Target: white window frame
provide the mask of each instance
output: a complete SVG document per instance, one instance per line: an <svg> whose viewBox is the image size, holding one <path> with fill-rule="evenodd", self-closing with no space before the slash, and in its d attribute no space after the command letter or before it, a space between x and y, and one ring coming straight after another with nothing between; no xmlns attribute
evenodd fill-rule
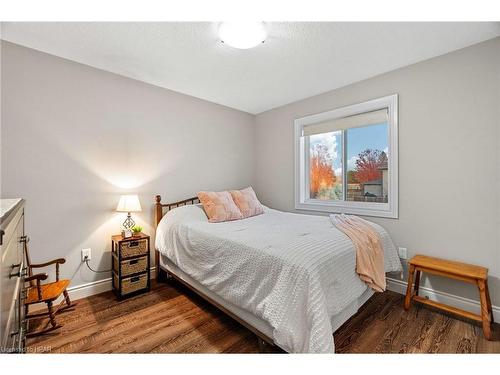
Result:
<svg viewBox="0 0 500 375"><path fill-rule="evenodd" d="M340 213L391 218L398 218L398 94L392 95L364 102L301 118L295 120L294 125L295 157L295 209L317 211L333 213ZM389 133L388 142L388 165L389 171L388 194L388 203L342 201L311 199L309 195L308 148L308 137L303 137L303 128L308 125L321 122L360 114L387 108L388 112L388 128Z"/></svg>

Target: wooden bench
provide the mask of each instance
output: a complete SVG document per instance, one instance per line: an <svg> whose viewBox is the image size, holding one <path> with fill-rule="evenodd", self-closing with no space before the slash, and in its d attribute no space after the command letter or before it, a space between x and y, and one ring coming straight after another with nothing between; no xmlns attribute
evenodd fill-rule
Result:
<svg viewBox="0 0 500 375"><path fill-rule="evenodd" d="M488 268L457 262L421 255L415 255L409 262L409 269L408 282L404 306L405 310L409 309L412 300L451 313L476 321L482 322L483 331L486 339L491 340L491 325L493 321L493 315L487 280ZM419 288L421 272L424 272L454 279L477 285L480 296L481 314L479 315L419 296ZM414 275L415 273L414 290L412 294L412 288Z"/></svg>

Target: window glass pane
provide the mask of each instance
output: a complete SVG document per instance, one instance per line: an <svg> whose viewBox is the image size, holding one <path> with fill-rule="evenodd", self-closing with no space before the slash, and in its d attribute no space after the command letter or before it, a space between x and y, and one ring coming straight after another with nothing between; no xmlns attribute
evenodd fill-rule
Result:
<svg viewBox="0 0 500 375"><path fill-rule="evenodd" d="M312 135L309 138L309 192L311 199L334 200L343 200L343 187L342 178L343 174L342 165L342 135L341 131Z"/></svg>
<svg viewBox="0 0 500 375"><path fill-rule="evenodd" d="M372 125L366 127L354 128L346 130L347 185L347 195L346 199L350 201L373 202L384 203L388 203L388 183L389 179L388 160L388 132L389 128L387 123Z"/></svg>

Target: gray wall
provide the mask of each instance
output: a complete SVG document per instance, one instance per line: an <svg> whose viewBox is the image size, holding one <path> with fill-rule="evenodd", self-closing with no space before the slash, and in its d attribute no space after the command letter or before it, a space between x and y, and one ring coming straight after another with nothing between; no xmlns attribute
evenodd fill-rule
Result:
<svg viewBox="0 0 500 375"><path fill-rule="evenodd" d="M256 122L256 190L263 203L281 210L294 211L294 190L293 121L297 118L395 93L399 93L399 179L400 211L399 219L368 218L386 227L397 245L407 247L410 255L420 253L484 265L490 268L490 285L493 302L500 306L500 172L499 137L500 117L500 37L496 39L382 75L257 115ZM460 283L431 278L424 281L426 286L477 300L477 291Z"/></svg>
<svg viewBox="0 0 500 375"><path fill-rule="evenodd" d="M162 194L166 202L194 195L199 189L225 189L253 184L262 202L277 209L293 211L293 119L393 93L399 93L400 125L400 216L397 220L370 218L386 227L398 246L407 246L411 255L417 252L486 265L490 268L492 301L500 305L500 109L500 38L490 41L254 116L8 43L2 41L1 196L27 198L27 225L34 261L63 256L69 261L63 269L63 276L74 276L73 286L110 276L96 275L80 267L80 248L93 248L93 266L103 269L109 268L109 236L118 231L123 215L114 212L120 193L139 192L144 211L136 217L147 233L154 233L152 203L155 194ZM433 288L476 299L477 293L473 288L432 278L423 283Z"/></svg>
<svg viewBox="0 0 500 375"><path fill-rule="evenodd" d="M139 193L144 212L134 215L147 233L152 233L154 195L160 193L166 202L193 196L201 189L241 188L250 185L253 177L254 155L254 116L218 105L126 78L9 43L1 42L2 109L1 120L1 194L2 198L21 197L26 199L26 229L31 239L32 258L37 262L63 256L68 260L62 269L62 277L74 277L72 286L111 276L107 274L95 275L80 265L80 249L92 247L92 266L105 270L110 267L110 236L118 232L125 215L114 212L120 193Z"/></svg>

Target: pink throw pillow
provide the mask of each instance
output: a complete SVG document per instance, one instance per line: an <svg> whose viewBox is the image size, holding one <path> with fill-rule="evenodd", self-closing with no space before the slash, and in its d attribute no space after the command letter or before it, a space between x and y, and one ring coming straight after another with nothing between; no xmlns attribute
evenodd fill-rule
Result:
<svg viewBox="0 0 500 375"><path fill-rule="evenodd" d="M230 193L226 191L220 192L206 192L202 191L197 194L198 197L203 206L205 212L208 217L210 223L214 223L235 220L242 219L243 217L240 211L233 201Z"/></svg>
<svg viewBox="0 0 500 375"><path fill-rule="evenodd" d="M252 187L248 187L242 190L231 190L230 193L234 202L241 212L244 218L247 218L265 213L262 205L257 198L255 193Z"/></svg>

